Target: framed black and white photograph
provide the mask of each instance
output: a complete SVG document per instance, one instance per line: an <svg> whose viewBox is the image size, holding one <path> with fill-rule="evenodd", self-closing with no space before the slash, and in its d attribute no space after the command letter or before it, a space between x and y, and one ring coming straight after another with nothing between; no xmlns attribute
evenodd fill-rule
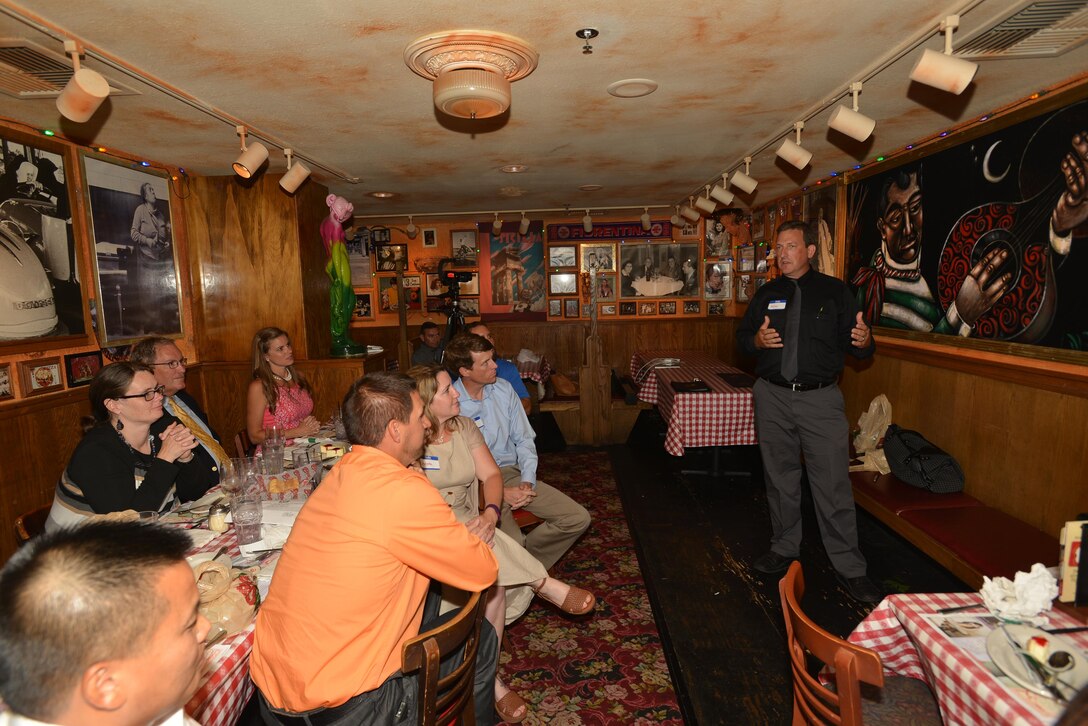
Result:
<svg viewBox="0 0 1088 726"><path fill-rule="evenodd" d="M32 137L4 129L0 143L0 248L8 253L0 267L0 298L4 298L6 311L0 315L0 348L38 351L51 348L80 346L89 341L79 256L72 227L72 189L67 182L69 176L63 147L42 137Z"/></svg>
<svg viewBox="0 0 1088 726"><path fill-rule="evenodd" d="M636 297L697 296L699 292L699 245L695 243L647 243L645 244L623 245L620 250L620 297Z"/></svg>
<svg viewBox="0 0 1088 726"><path fill-rule="evenodd" d="M659 303L658 310L660 315L676 315L677 306L676 301L663 301Z"/></svg>
<svg viewBox="0 0 1088 726"><path fill-rule="evenodd" d="M725 311L725 304L721 302L708 302L708 314L717 316L724 315Z"/></svg>
<svg viewBox="0 0 1088 726"><path fill-rule="evenodd" d="M102 367L103 361L101 351L83 352L64 356L64 365L68 388L88 385Z"/></svg>
<svg viewBox="0 0 1088 726"><path fill-rule="evenodd" d="M374 245L382 245L389 244L391 240L391 233L388 228L380 227L376 227L371 229L370 233L371 237L371 243Z"/></svg>
<svg viewBox="0 0 1088 726"><path fill-rule="evenodd" d="M619 314L622 316L633 316L637 314L637 302L621 302L619 305Z"/></svg>
<svg viewBox="0 0 1088 726"><path fill-rule="evenodd" d="M556 246L548 248L548 261L547 266L553 268L577 267L577 254L575 246Z"/></svg>
<svg viewBox="0 0 1088 726"><path fill-rule="evenodd" d="M11 367L10 363L0 364L0 401L9 400L14 398L14 392L11 380Z"/></svg>
<svg viewBox="0 0 1088 726"><path fill-rule="evenodd" d="M560 274L551 274L549 277L549 294L554 295L566 295L577 294L577 275L574 273L562 273Z"/></svg>
<svg viewBox="0 0 1088 726"><path fill-rule="evenodd" d="M422 248L437 248L438 244L437 239L437 229L433 228L424 228L422 231Z"/></svg>
<svg viewBox="0 0 1088 726"><path fill-rule="evenodd" d="M705 265L704 299L711 300L732 299L732 285L731 268L728 262L718 262Z"/></svg>
<svg viewBox="0 0 1088 726"><path fill-rule="evenodd" d="M471 316L479 316L480 312L479 298L473 297L474 298L462 297L459 301L459 309L464 315Z"/></svg>
<svg viewBox="0 0 1088 726"><path fill-rule="evenodd" d="M348 255L352 286L368 288L373 287L373 268L371 256L368 250L368 245L361 235L357 235L345 242L345 248Z"/></svg>
<svg viewBox="0 0 1088 726"><path fill-rule="evenodd" d="M90 214L97 296L98 333L101 344L115 344L153 335L170 337L182 335L179 267L171 216L169 175L162 171L132 166L86 154L82 158Z"/></svg>
<svg viewBox="0 0 1088 726"><path fill-rule="evenodd" d="M402 269L406 270L408 261L406 244L389 244L376 247L377 267L377 272L395 272L397 268L397 261L403 261Z"/></svg>
<svg viewBox="0 0 1088 726"><path fill-rule="evenodd" d="M563 312L562 305L563 301L560 299L551 299L548 304L548 317L561 317Z"/></svg>
<svg viewBox="0 0 1088 726"><path fill-rule="evenodd" d="M564 302L564 317L569 318L579 318L579 301L576 299L566 299Z"/></svg>
<svg viewBox="0 0 1088 726"><path fill-rule="evenodd" d="M657 315L657 303L653 302L641 302L639 305L639 310L638 314L641 316Z"/></svg>
<svg viewBox="0 0 1088 726"><path fill-rule="evenodd" d="M683 306L683 312L685 315L690 314L701 314L701 302L697 300L690 300L688 301L684 301Z"/></svg>
<svg viewBox="0 0 1088 726"><path fill-rule="evenodd" d="M374 320L374 314L371 295L370 291L364 292L356 291L356 296L355 307L353 313L353 319L360 320Z"/></svg>
<svg viewBox="0 0 1088 726"><path fill-rule="evenodd" d="M454 267L476 267L478 263L478 254L477 233L475 229L451 230L451 255L454 260Z"/></svg>
<svg viewBox="0 0 1088 726"><path fill-rule="evenodd" d="M581 249L581 271L588 271L595 270L602 271L615 271L615 246L611 244L582 244Z"/></svg>

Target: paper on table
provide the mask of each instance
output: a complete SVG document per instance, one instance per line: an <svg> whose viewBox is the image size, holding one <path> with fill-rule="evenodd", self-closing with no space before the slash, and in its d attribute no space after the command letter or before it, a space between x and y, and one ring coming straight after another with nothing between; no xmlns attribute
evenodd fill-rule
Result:
<svg viewBox="0 0 1088 726"><path fill-rule="evenodd" d="M262 526L262 538L252 543L239 546L239 550L244 556L260 550L265 550L283 547L291 531L291 527L264 523Z"/></svg>
<svg viewBox="0 0 1088 726"><path fill-rule="evenodd" d="M295 499L282 501L262 501L262 524L281 525L288 528L292 526L306 500ZM233 522L232 516L228 513L227 518L229 522Z"/></svg>
<svg viewBox="0 0 1088 726"><path fill-rule="evenodd" d="M188 534L192 542L192 548L197 549L206 545L222 533L204 529L189 529L184 531Z"/></svg>

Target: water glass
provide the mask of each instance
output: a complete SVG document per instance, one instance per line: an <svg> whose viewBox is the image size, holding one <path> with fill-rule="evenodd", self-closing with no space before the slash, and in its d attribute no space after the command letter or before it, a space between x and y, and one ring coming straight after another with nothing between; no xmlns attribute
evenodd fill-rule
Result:
<svg viewBox="0 0 1088 726"><path fill-rule="evenodd" d="M159 518L159 512L155 511L147 510L138 512L138 521L142 524L149 524L157 522Z"/></svg>
<svg viewBox="0 0 1088 726"><path fill-rule="evenodd" d="M257 461L255 457L246 457L242 458L230 458L231 471L240 479L244 481L251 476L255 476L258 472Z"/></svg>
<svg viewBox="0 0 1088 726"><path fill-rule="evenodd" d="M311 463L310 455L306 449L294 451L292 455L293 466L296 470L304 467Z"/></svg>
<svg viewBox="0 0 1088 726"><path fill-rule="evenodd" d="M220 481L220 486L223 492L229 497L235 497L243 492L245 479L233 469L223 469Z"/></svg>
<svg viewBox="0 0 1088 726"><path fill-rule="evenodd" d="M262 452L260 465L261 473L265 475L273 475L281 473L284 467L284 446L282 443L276 444L269 444L266 442L262 448Z"/></svg>
<svg viewBox="0 0 1088 726"><path fill-rule="evenodd" d="M282 446L285 442L286 438L284 429L278 425L274 424L264 430L265 436L264 447L278 445Z"/></svg>
<svg viewBox="0 0 1088 726"><path fill-rule="evenodd" d="M252 494L243 494L231 500L232 519L236 530L239 544L251 544L261 539L262 506L259 496Z"/></svg>

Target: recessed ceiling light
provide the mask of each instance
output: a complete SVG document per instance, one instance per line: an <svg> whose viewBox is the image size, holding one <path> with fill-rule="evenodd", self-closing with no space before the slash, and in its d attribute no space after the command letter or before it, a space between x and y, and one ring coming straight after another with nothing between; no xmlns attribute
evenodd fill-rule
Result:
<svg viewBox="0 0 1088 726"><path fill-rule="evenodd" d="M641 78L632 78L614 82L607 87L607 92L615 97L626 98L634 98L646 96L656 91L658 87L658 83L649 79Z"/></svg>
<svg viewBox="0 0 1088 726"><path fill-rule="evenodd" d="M528 166L524 164L509 164L501 167L501 171L507 173L521 173L527 171Z"/></svg>
<svg viewBox="0 0 1088 726"><path fill-rule="evenodd" d="M396 196L396 194L391 192L383 191L375 191L368 193L368 197L369 196L380 199L388 199Z"/></svg>
<svg viewBox="0 0 1088 726"><path fill-rule="evenodd" d="M579 190L585 192L598 191L603 189L603 185L597 184L586 184L578 187Z"/></svg>

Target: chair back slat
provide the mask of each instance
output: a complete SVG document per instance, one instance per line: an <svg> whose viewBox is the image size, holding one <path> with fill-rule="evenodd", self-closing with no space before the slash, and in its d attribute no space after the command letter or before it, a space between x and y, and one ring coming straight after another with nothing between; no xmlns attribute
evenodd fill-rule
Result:
<svg viewBox="0 0 1088 726"><path fill-rule="evenodd" d="M52 505L48 504L23 514L16 518L14 528L17 542L20 547L27 543L30 539L44 532L45 525Z"/></svg>

